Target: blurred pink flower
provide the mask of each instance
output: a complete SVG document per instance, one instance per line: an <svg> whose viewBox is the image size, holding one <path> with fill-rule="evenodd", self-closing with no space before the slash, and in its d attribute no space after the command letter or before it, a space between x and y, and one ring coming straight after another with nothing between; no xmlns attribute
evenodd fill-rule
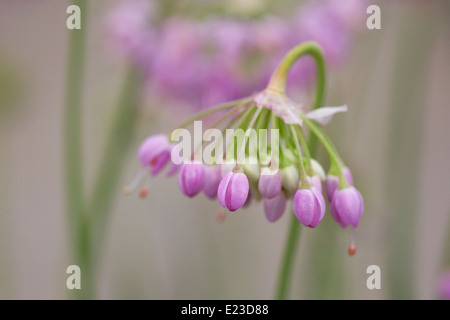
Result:
<svg viewBox="0 0 450 320"><path fill-rule="evenodd" d="M332 67L342 62L348 53L352 33L365 15L365 0L333 0L309 1L290 17L278 17L267 15L257 20L244 21L214 16L207 17L201 21L175 14L157 22L158 6L155 1L133 0L123 0L110 14L107 20L108 38L117 51L125 55L138 65L146 74L145 90L152 99L166 101L169 105L190 106L196 109L203 108L242 96L247 96L262 89L268 81L271 72L286 51L297 44L309 40L317 41L323 49L328 65ZM304 59L301 64L293 68L288 81L292 86L304 85L313 79L314 69L313 64Z"/></svg>

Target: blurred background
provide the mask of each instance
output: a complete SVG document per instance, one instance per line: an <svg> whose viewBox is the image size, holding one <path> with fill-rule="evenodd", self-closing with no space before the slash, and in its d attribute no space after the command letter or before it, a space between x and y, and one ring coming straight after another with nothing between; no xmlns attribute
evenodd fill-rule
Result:
<svg viewBox="0 0 450 320"><path fill-rule="evenodd" d="M290 211L274 224L266 222L261 202L229 215L220 224L215 217L220 205L200 195L190 200L179 191L176 177L156 176L146 199L123 195L121 190L134 176L140 165L135 156L141 140L152 134L169 131L185 118L202 108L262 90L272 69L288 49L305 40L315 40L323 46L328 67L327 105L349 104L349 113L337 116L326 129L337 146L365 200L365 212L356 231L357 254L350 258L346 252L351 236L327 215L316 229L302 229L290 294L293 299L440 299L440 279L449 267L450 181L448 171L450 155L449 125L450 113L450 4L443 0L362 1L358 0L277 1L255 0L203 1L97 0L77 3L82 7L82 31L70 31L66 27L68 0L0 1L0 299L71 299L75 295L66 288L66 267L78 263L66 198L67 149L71 149L80 160L85 216L99 215L92 237L86 242L93 255L93 299L273 299L279 264L287 232ZM81 70L80 117L81 147L77 153L67 135L67 104L70 61L82 61L76 69ZM297 99L310 99L315 70L306 58L290 73L289 93ZM366 29L366 8L372 3L381 7L381 30ZM381 290L368 290L366 268L371 265L381 266ZM86 43L84 55L69 45L72 32L83 32ZM322 149L318 157L327 162Z"/></svg>

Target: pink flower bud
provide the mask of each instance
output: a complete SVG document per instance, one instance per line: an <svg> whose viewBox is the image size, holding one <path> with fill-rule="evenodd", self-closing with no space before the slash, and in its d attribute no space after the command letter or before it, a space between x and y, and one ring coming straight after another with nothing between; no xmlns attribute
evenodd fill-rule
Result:
<svg viewBox="0 0 450 320"><path fill-rule="evenodd" d="M339 184L339 180L338 176L328 174L326 179L325 186L326 194L328 200L331 204L334 193L338 188ZM351 186L353 185L353 181L352 174L349 168L345 166L342 170L344 177L349 185Z"/></svg>
<svg viewBox="0 0 450 320"><path fill-rule="evenodd" d="M258 189L261 194L264 198L269 199L273 198L279 194L281 190L282 186L282 181L281 174L280 170L274 171L268 168L262 168L261 173L258 184Z"/></svg>
<svg viewBox="0 0 450 320"><path fill-rule="evenodd" d="M218 166L204 166L204 177L203 190L205 194L208 198L213 199L216 197L218 188L220 182L222 177L220 167Z"/></svg>
<svg viewBox="0 0 450 320"><path fill-rule="evenodd" d="M226 208L231 211L235 211L240 208L244 205L247 199L249 192L249 181L244 173L238 173L228 172L222 179L219 185L217 195L218 195L218 199L222 207Z"/></svg>
<svg viewBox="0 0 450 320"><path fill-rule="evenodd" d="M182 165L179 175L178 183L181 190L185 195L189 197L193 197L199 193L202 190L204 181L204 165L197 163L186 163Z"/></svg>
<svg viewBox="0 0 450 320"><path fill-rule="evenodd" d="M183 164L176 164L172 163L166 174L167 177L170 177L177 173L181 169L182 165Z"/></svg>
<svg viewBox="0 0 450 320"><path fill-rule="evenodd" d="M138 157L143 167L151 167L152 169L151 173L155 175L164 168L164 166L168 163L170 159L171 149L170 143L166 135L162 134L158 134L149 137L142 143L139 149L138 153Z"/></svg>
<svg viewBox="0 0 450 320"><path fill-rule="evenodd" d="M323 208L320 203L318 197L320 197L322 193L318 193L317 189L313 187L314 188L308 189L300 189L295 193L293 203L293 209L296 216L299 221L304 225L313 228L315 228L322 218L323 218L324 212Z"/></svg>
<svg viewBox="0 0 450 320"><path fill-rule="evenodd" d="M250 191L249 190L248 196L243 206L243 208L248 208L251 204L253 200L252 192Z"/></svg>
<svg viewBox="0 0 450 320"><path fill-rule="evenodd" d="M323 219L326 211L326 205L324 197L321 191L321 190L314 186L312 186L311 190L312 190L319 204L319 222Z"/></svg>
<svg viewBox="0 0 450 320"><path fill-rule="evenodd" d="M360 192L354 187L350 185L350 187L335 191L332 201L330 209L333 218L344 228L350 225L357 227L360 219L362 215L364 208L364 204L362 196Z"/></svg>
<svg viewBox="0 0 450 320"><path fill-rule="evenodd" d="M270 222L274 222L278 220L283 214L285 210L286 206L286 199L283 193L280 192L278 195L273 198L269 199L264 199L264 207L265 215L268 221Z"/></svg>

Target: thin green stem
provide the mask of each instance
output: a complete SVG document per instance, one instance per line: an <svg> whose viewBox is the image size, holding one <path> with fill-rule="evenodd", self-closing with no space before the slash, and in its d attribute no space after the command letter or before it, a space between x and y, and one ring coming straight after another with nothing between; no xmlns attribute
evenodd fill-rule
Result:
<svg viewBox="0 0 450 320"><path fill-rule="evenodd" d="M290 69L297 59L304 55L308 55L312 56L316 64L316 88L313 109L319 108L323 105L325 89L326 79L325 62L321 48L315 42L306 42L291 50L285 57L271 78L268 86L285 93L287 75ZM288 299L289 285L291 281L293 265L295 260L295 253L298 245L299 233L300 228L299 223L294 214L292 214L289 230L287 237L279 272L278 281L276 288L276 299ZM310 135L308 139L308 148L310 151L310 156L314 157L317 144L315 135Z"/></svg>
<svg viewBox="0 0 450 320"><path fill-rule="evenodd" d="M297 132L300 143L303 148L305 154L306 160L306 170L308 175L313 176L314 174L311 163L311 157L306 140L305 140L302 128L298 125L296 125L295 128Z"/></svg>
<svg viewBox="0 0 450 320"><path fill-rule="evenodd" d="M82 85L84 73L85 41L85 23L82 29L78 30L77 29L69 31L68 67L66 75L65 128L65 166L67 207L69 215L71 220L76 221L83 211L82 207L83 193L83 171L81 131L82 109ZM86 0L82 0L77 2L85 18L86 10Z"/></svg>
<svg viewBox="0 0 450 320"><path fill-rule="evenodd" d="M305 115L301 114L300 116L304 122L308 127L316 136L318 138L325 148L329 156L331 161L338 166L339 170L340 169L344 166L343 162L340 157L335 148L321 128L315 125L312 120L308 119Z"/></svg>
<svg viewBox="0 0 450 320"><path fill-rule="evenodd" d="M295 62L301 57L305 55L310 55L314 60L316 64L316 89L313 109L321 107L324 101L325 83L326 75L325 62L322 50L317 43L309 41L310 42L305 42L293 48L286 54L269 80L268 88L280 92L285 93L286 89L286 81L288 73Z"/></svg>
<svg viewBox="0 0 450 320"><path fill-rule="evenodd" d="M251 98L245 98L243 99L235 100L212 107L196 114L182 123L179 127L180 128L184 128L188 126L195 121L205 117L216 112L231 108L236 106L240 106L242 107L244 106L251 101Z"/></svg>
<svg viewBox="0 0 450 320"><path fill-rule="evenodd" d="M85 274L89 275L90 272L88 260L84 254L84 245L81 240L82 236L81 234L84 227L83 184L82 128L82 93L84 70L84 66L86 39L85 35L87 11L87 0L79 0L75 2L80 8L84 20L83 27L79 30L76 29L69 31L69 42L66 81L64 135L65 172L66 190L66 203L70 226L71 239L74 247L75 263L78 264ZM76 293L82 298L91 298L90 281L87 281L81 292Z"/></svg>
<svg viewBox="0 0 450 320"><path fill-rule="evenodd" d="M311 157L306 140L305 140L302 129L300 126L295 126L295 128L297 132L300 142L304 150L306 158L307 158L307 162L310 163L310 159Z"/></svg>
<svg viewBox="0 0 450 320"><path fill-rule="evenodd" d="M339 189L347 188L349 185L343 174L342 170L344 166L343 162L334 146L323 131L319 126L315 125L316 124L301 113L300 116L304 122L308 127L315 135L321 142L325 148L330 158L331 162L331 167L336 169L339 180Z"/></svg>

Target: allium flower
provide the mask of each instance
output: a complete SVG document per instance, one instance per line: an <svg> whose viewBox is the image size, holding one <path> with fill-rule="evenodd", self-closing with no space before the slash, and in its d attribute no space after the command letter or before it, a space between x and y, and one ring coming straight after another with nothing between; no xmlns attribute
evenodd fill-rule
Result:
<svg viewBox="0 0 450 320"><path fill-rule="evenodd" d="M330 140L321 127L329 122L334 114L346 111L347 107L322 107L320 95L312 112L307 107L288 98L285 92L287 73L298 58L305 55L312 55L318 64L318 86L324 86L324 69L321 49L316 43L307 42L296 47L287 53L273 74L266 89L251 96L219 105L201 112L187 121L171 134L172 141L181 141L176 145L170 144L165 135L155 135L143 142L139 154L139 158L144 166L152 166L154 174L159 173L161 163L166 163L167 151L173 150L171 172L180 167L178 181L181 191L190 198L203 191L208 198L214 199L216 195L221 206L231 212L250 205L255 201L263 200L265 217L270 223L280 219L287 205L287 200L293 199L293 211L299 222L314 229L324 217L326 210L326 205L322 190L322 182L325 178L324 170L318 162L311 158L309 146L304 137L304 131L308 129L323 145L330 158L330 173L327 178L327 192L331 207L331 215L343 228L348 226L357 227L363 211L363 199L358 190L354 187L350 171L345 165ZM199 129L197 121L204 119L212 114L220 114L220 119L203 133ZM191 132L187 128L194 123L194 149L191 149ZM353 255L356 249L353 240L348 252ZM195 137L199 132L205 140L197 141ZM209 164L205 165L197 162L207 158ZM184 164L179 163L179 151L183 153L182 160Z"/></svg>

